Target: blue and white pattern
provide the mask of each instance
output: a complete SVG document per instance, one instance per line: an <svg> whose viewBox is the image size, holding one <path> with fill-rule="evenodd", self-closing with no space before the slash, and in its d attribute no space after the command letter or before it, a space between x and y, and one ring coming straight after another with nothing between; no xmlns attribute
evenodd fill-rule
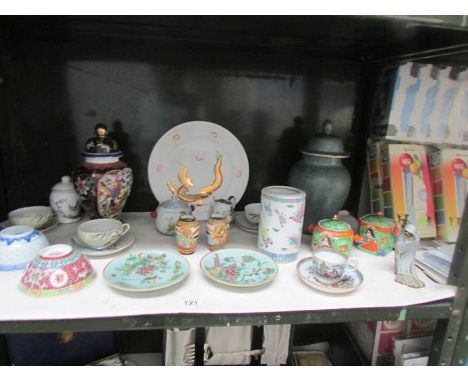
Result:
<svg viewBox="0 0 468 382"><path fill-rule="evenodd" d="M17 235L13 237L5 236L0 235L0 243L4 243L8 246L12 245L13 243L18 242L24 241L29 243L30 242L36 237L40 236L42 234L38 231L35 230L30 233L23 235Z"/></svg>
<svg viewBox="0 0 468 382"><path fill-rule="evenodd" d="M44 234L25 225L17 225L6 228L0 232L0 272L5 271L15 271L24 269L38 254L38 251L50 244Z"/></svg>

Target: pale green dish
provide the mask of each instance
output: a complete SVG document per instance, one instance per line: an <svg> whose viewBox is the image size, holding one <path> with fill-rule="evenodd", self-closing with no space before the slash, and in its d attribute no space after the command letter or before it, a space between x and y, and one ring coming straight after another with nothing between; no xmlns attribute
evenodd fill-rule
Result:
<svg viewBox="0 0 468 382"><path fill-rule="evenodd" d="M243 249L224 249L216 251L210 252L202 258L200 265L201 269L205 276L219 283L231 286L240 287L250 287L262 285L271 282L278 272L278 267L274 260L268 256L259 252Z"/></svg>
<svg viewBox="0 0 468 382"><path fill-rule="evenodd" d="M174 285L185 279L189 274L189 263L180 255L166 251L158 250L147 250L149 251L134 252L117 258L111 261L104 269L103 274L106 281L114 288L126 291L137 292L153 291Z"/></svg>

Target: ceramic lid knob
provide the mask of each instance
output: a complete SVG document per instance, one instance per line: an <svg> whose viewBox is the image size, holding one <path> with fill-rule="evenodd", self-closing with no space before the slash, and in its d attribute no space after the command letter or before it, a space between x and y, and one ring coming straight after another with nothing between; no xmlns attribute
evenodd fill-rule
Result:
<svg viewBox="0 0 468 382"><path fill-rule="evenodd" d="M85 153L98 153L102 154L111 153L120 153L119 147L116 141L108 136L108 130L107 126L99 122L95 127L95 136L87 140L85 146Z"/></svg>
<svg viewBox="0 0 468 382"><path fill-rule="evenodd" d="M62 176L61 178L61 182L57 184L52 187L52 191L71 192L76 192L70 176Z"/></svg>
<svg viewBox="0 0 468 382"><path fill-rule="evenodd" d="M344 158L349 157L349 153L344 151L343 143L341 142L340 138L332 133L333 129L333 125L330 120L326 120L322 126L322 131L319 133L314 135L307 141L302 153L310 155L316 155L334 158Z"/></svg>

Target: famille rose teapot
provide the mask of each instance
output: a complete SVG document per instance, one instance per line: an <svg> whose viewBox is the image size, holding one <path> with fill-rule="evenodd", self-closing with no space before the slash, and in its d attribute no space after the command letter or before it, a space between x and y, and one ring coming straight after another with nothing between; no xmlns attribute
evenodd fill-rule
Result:
<svg viewBox="0 0 468 382"><path fill-rule="evenodd" d="M392 219L384 216L383 212L379 212L376 214L369 214L364 216L359 219L359 225L358 234L355 235L354 240L356 247L361 250L368 253L381 256L385 256L393 250L395 245L395 238L398 233L397 223Z"/></svg>

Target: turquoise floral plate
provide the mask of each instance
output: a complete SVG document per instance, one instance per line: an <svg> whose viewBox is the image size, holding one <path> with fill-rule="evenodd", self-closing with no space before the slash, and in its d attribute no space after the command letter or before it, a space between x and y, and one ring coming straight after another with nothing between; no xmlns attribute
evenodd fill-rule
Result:
<svg viewBox="0 0 468 382"><path fill-rule="evenodd" d="M189 263L180 255L166 251L156 250L150 250L148 251L134 252L117 258L108 263L103 272L105 280L114 288L126 291L139 292L153 291L174 285L185 279L189 273Z"/></svg>
<svg viewBox="0 0 468 382"><path fill-rule="evenodd" d="M237 287L252 287L262 285L271 282L278 272L278 268L273 259L266 255L258 252L244 249L224 249L216 251L210 252L203 257L200 263L201 269L205 276L212 280L222 284Z"/></svg>

